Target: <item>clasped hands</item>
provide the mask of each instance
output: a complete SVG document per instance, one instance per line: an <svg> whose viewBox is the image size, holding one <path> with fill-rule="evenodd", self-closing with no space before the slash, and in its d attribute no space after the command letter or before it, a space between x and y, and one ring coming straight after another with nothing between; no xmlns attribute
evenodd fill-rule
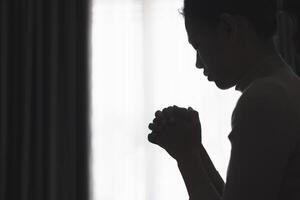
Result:
<svg viewBox="0 0 300 200"><path fill-rule="evenodd" d="M201 144L201 126L198 114L198 112L194 110L190 107L188 109L184 108L178 107L174 105L167 108L165 108L161 111L159 110L155 112L155 117L148 127L152 132L148 136L149 142L156 144L163 148L177 161L182 160L186 158L199 151Z"/></svg>

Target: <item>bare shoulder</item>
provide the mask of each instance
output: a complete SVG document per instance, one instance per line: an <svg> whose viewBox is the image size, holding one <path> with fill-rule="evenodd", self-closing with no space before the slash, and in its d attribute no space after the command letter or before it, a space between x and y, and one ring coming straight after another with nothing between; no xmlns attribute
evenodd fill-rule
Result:
<svg viewBox="0 0 300 200"><path fill-rule="evenodd" d="M264 126L267 125L267 119L271 122L268 124L283 122L283 117L289 115L289 100L285 97L287 96L287 92L281 82L271 77L268 77L257 80L250 85L243 93L239 99L235 108L232 115L232 127L240 126L243 124L264 122Z"/></svg>
<svg viewBox="0 0 300 200"><path fill-rule="evenodd" d="M298 84L295 80L290 82L285 79L279 79L275 77L266 77L255 81L245 90L239 99L235 108L232 115L232 127L236 126L237 124L248 123L251 121L264 122L264 125L270 126L273 125L281 125L285 127L283 128L289 127L292 129L298 131L290 131L291 136L298 135L300 138L299 134L293 134L300 131L299 123L300 117L300 108L299 104L297 100L299 95ZM262 124L261 127L265 127Z"/></svg>

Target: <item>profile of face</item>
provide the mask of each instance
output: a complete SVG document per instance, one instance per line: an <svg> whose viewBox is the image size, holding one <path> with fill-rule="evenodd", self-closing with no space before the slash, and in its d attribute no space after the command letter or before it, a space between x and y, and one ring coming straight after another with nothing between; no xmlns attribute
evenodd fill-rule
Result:
<svg viewBox="0 0 300 200"><path fill-rule="evenodd" d="M230 21L232 19L225 17L219 23L215 25L211 25L204 21L197 20L196 22L189 19L185 18L185 25L189 40L189 42L197 52L197 56L196 67L200 69L203 68L204 70L204 75L207 76L209 81L214 81L218 88L223 89L227 89L233 87L237 82L241 75L242 71L240 64L240 57L242 49L237 39L236 32L234 29L234 22Z"/></svg>

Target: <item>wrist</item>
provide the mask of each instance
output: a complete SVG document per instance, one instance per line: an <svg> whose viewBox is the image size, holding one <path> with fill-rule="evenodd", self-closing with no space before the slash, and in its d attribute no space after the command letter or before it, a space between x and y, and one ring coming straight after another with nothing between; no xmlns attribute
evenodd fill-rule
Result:
<svg viewBox="0 0 300 200"><path fill-rule="evenodd" d="M188 163L201 162L201 149L199 148L193 148L195 149L191 149L186 151L181 155L178 155L176 159L177 163L179 164Z"/></svg>
<svg viewBox="0 0 300 200"><path fill-rule="evenodd" d="M204 194L207 189L207 187L211 187L211 183L208 174L207 174L200 156L194 154L194 156L192 156L185 158L180 159L182 160L177 160L177 164L180 172L183 178L190 197L194 196L195 192L200 191L200 193Z"/></svg>

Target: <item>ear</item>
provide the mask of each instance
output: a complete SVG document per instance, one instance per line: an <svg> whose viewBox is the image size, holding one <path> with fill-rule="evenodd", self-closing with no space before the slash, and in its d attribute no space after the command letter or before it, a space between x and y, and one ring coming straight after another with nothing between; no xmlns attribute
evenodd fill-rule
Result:
<svg viewBox="0 0 300 200"><path fill-rule="evenodd" d="M238 21L231 15L227 13L223 13L222 15L221 13L219 27L219 32L224 39L228 40L232 40L236 39L238 30Z"/></svg>

